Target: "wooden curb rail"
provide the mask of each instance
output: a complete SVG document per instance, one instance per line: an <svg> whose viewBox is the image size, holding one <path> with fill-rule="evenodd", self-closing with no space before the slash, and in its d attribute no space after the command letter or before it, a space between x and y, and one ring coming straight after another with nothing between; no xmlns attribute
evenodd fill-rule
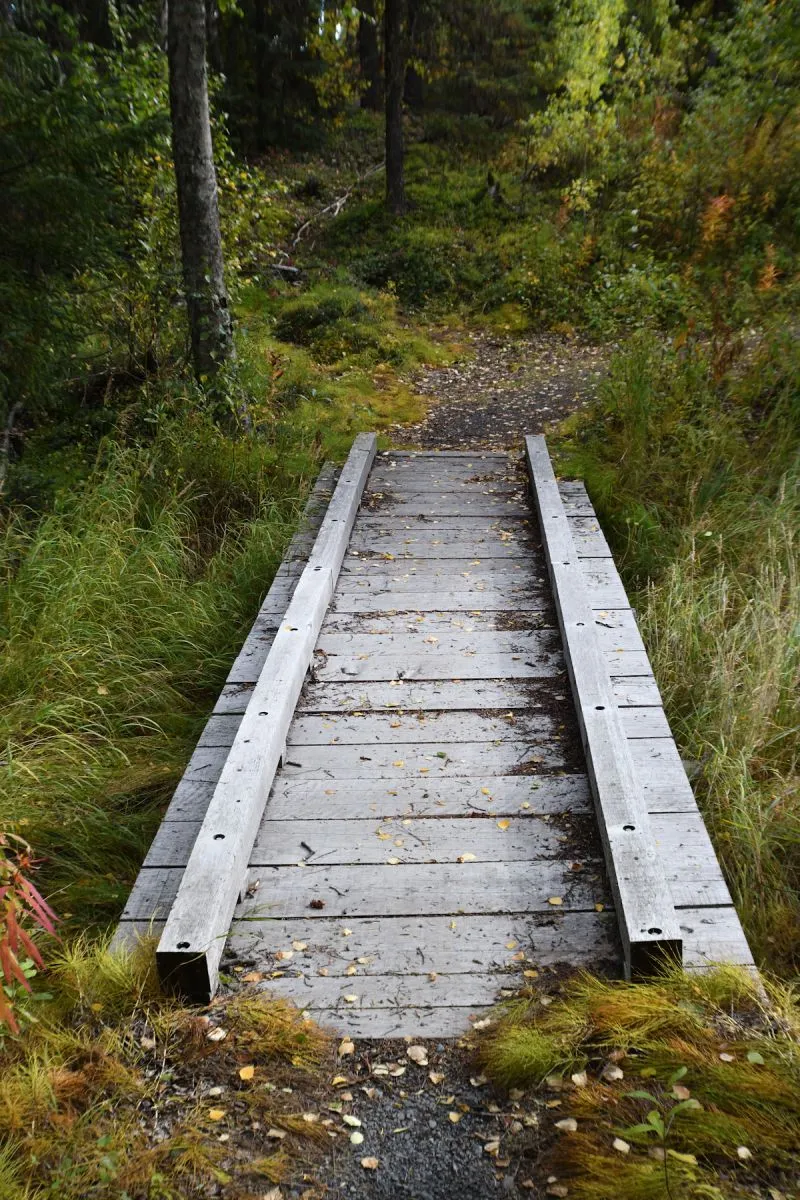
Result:
<svg viewBox="0 0 800 1200"><path fill-rule="evenodd" d="M276 772L285 751L286 738L319 632L334 590L366 481L376 452L375 434L357 435L308 560L255 687L200 828L156 952L158 972L163 984L195 1000L209 1000L216 988L219 965L235 907L246 882L248 860Z"/></svg>
<svg viewBox="0 0 800 1200"><path fill-rule="evenodd" d="M595 630L595 616L587 600L578 557L544 437L527 436L526 455L542 533L542 537L589 774L611 887L614 895L627 978L641 978L653 973L668 959L682 960L682 939L668 883L657 854L646 803L635 769Z"/></svg>

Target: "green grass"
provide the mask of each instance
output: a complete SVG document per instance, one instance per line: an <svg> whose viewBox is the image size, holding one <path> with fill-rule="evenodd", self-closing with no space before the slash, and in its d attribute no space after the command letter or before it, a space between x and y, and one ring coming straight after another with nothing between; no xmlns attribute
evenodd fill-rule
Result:
<svg viewBox="0 0 800 1200"><path fill-rule="evenodd" d="M774 989L767 998L759 984L743 970L729 968L694 976L674 970L647 984L628 984L579 975L562 986L546 1008L536 997L509 1003L478 1044L478 1059L489 1076L504 1088L546 1088L553 1099L540 1113L541 1150L533 1164L521 1162L518 1175L555 1181L574 1197L643 1200L732 1200L736 1197L791 1194L795 1151L800 1133L800 1064L796 1041L797 1014L786 994ZM576 1129L561 1133L553 1124L573 1117ZM616 1138L627 1144L627 1152L613 1145Z"/></svg>
<svg viewBox="0 0 800 1200"><path fill-rule="evenodd" d="M198 416L164 426L152 444L138 449L107 441L91 474L39 519L19 508L8 516L3 529L0 604L4 653L0 670L4 764L0 794L0 826L23 834L43 858L42 881L60 914L73 914L77 924L110 921L123 903L167 796L180 774L212 700L270 582L295 519L299 499L315 470L312 451L281 464L279 446L227 438L208 420Z"/></svg>
<svg viewBox="0 0 800 1200"><path fill-rule="evenodd" d="M0 1085L0 1200L42 1200L46 1197L80 1200L87 1195L192 1200L216 1193L230 1200L261 1194L299 1167L306 1169L318 1156L321 1131L302 1120L303 1107L315 1106L320 1073L332 1065L332 1048L327 1036L289 1004L245 992L214 1006L207 1017L160 994L155 978L152 945L144 944L133 954L109 953L103 942L82 940L50 958L51 998L37 1005L37 1022L28 1026L23 1037L0 1042L4 1062ZM251 1132L276 1127L284 1131L284 1140L268 1143ZM223 1042L208 1041L209 1028L218 1025L228 1033ZM244 1064L253 1068L249 1078L239 1073ZM160 1136L151 1135L156 1122Z"/></svg>
<svg viewBox="0 0 800 1200"><path fill-rule="evenodd" d="M758 961L789 976L800 966L800 882L796 851L800 834L800 526L800 350L791 335L770 335L756 351L722 370L702 348L672 349L645 338L619 356L594 408L573 422L562 447L562 466L585 477L605 527L610 530L636 604L642 630L682 754L690 763L695 789Z"/></svg>

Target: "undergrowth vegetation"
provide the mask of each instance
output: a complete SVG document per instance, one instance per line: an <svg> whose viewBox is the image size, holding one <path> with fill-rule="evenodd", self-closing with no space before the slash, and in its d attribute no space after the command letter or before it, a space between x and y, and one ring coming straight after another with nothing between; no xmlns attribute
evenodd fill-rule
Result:
<svg viewBox="0 0 800 1200"><path fill-rule="evenodd" d="M634 600L667 709L754 950L763 966L791 975L800 965L800 880L797 857L800 820L800 350L793 331L777 329L757 343L719 346L689 340L672 347L645 335L617 358L593 408L577 420L563 446L565 467L585 477L605 527L612 533L631 587L640 589Z"/></svg>
<svg viewBox="0 0 800 1200"><path fill-rule="evenodd" d="M414 69L424 98L406 111L408 213L385 211L381 118L355 106L354 15L302 7L273 29L266 58L247 34L250 4L221 6L226 60L242 63L242 77L212 78L215 151L228 284L236 323L236 357L207 389L190 380L168 119L167 75L155 5L120 6L107 40L84 37L79 5L12 5L0 20L0 186L6 234L0 258L0 495L0 737L0 833L33 846L32 876L59 914L63 943L43 942L48 972L20 957L25 981L5 987L22 1033L2 1032L0 1197L193 1196L229 1186L228 1102L204 1103L205 1086L232 1087L249 1120L302 1132L271 1085L283 1070L304 1070L326 1054L324 1041L291 1010L233 1000L225 1042L209 1043L203 1020L158 995L147 959L109 956L99 938L118 915L164 807L291 534L308 487L324 458L342 459L355 433L375 428L395 444L426 409L412 382L415 367L453 361L466 325L483 325L505 337L546 331L612 341L618 351L596 401L554 437L562 469L584 477L625 572L671 720L758 962L788 980L800 965L800 709L800 357L796 323L800 140L798 1L740 0L730 4L560 0L552 5L464 5L421 24ZM552 1072L580 1074L621 1051L625 1081L599 1077L569 1093L579 1127L551 1149L552 1172L576 1198L779 1195L798 1119L796 1054L744 977L727 973L627 988L582 979L550 1008L516 1007L485 1046L487 1069L508 1086L535 1084ZM290 1156L280 1147L263 1158L263 1179L281 1180ZM254 95L266 63L281 90L280 106ZM257 1090L237 1073L251 1064L271 1081ZM291 129L291 151L274 141Z"/></svg>
<svg viewBox="0 0 800 1200"><path fill-rule="evenodd" d="M145 943L134 955L111 953L102 944L79 941L51 957L50 997L41 1002L23 1040L7 1039L0 1045L4 1064L0 1084L0 1197L4 1200L57 1196L77 1200L87 1196L144 1197L173 1200L189 1197L256 1195L286 1178L291 1158L311 1165L318 1157L325 1130L302 1115L313 1107L319 1069L333 1054L326 1036L288 1004L242 994L201 1014L161 995L154 974L151 946Z"/></svg>
<svg viewBox="0 0 800 1200"><path fill-rule="evenodd" d="M492 1079L506 1087L541 1088L551 1095L547 1105L549 1144L536 1163L537 1172L548 1179L547 1195L603 1200L677 1200L725 1200L754 1195L784 1196L792 1193L800 1128L800 1062L786 997L775 991L768 998L760 984L742 970L729 968L695 975L672 971L651 983L630 985L578 975L544 1006L539 998L511 1002L479 1046L481 1064Z"/></svg>

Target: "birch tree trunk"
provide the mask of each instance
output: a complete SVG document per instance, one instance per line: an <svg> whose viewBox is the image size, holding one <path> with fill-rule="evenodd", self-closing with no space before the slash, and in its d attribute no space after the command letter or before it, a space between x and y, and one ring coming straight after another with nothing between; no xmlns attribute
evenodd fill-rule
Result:
<svg viewBox="0 0 800 1200"><path fill-rule="evenodd" d="M217 189L210 130L206 59L206 12L204 0L168 0L168 54L173 153L176 176L184 284L187 305L194 370L199 379L213 376L232 353L232 323L224 277L224 268L219 220Z"/></svg>
<svg viewBox="0 0 800 1200"><path fill-rule="evenodd" d="M384 19L385 45L386 175L387 187L386 200L391 213L402 214L406 210L402 113L405 67L405 57L403 43L403 21L405 5L404 0L386 0Z"/></svg>

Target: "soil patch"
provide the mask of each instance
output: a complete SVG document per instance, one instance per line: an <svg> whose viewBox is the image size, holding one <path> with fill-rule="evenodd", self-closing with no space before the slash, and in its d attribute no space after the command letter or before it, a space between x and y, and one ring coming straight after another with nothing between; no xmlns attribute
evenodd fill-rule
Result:
<svg viewBox="0 0 800 1200"><path fill-rule="evenodd" d="M480 331L468 334L463 358L446 367L426 367L410 382L417 392L430 398L430 408L423 422L391 429L397 445L427 449L518 449L525 434L539 433L583 406L592 398L600 379L605 375L612 347L595 345L554 334L540 334L524 339L511 339Z"/></svg>

